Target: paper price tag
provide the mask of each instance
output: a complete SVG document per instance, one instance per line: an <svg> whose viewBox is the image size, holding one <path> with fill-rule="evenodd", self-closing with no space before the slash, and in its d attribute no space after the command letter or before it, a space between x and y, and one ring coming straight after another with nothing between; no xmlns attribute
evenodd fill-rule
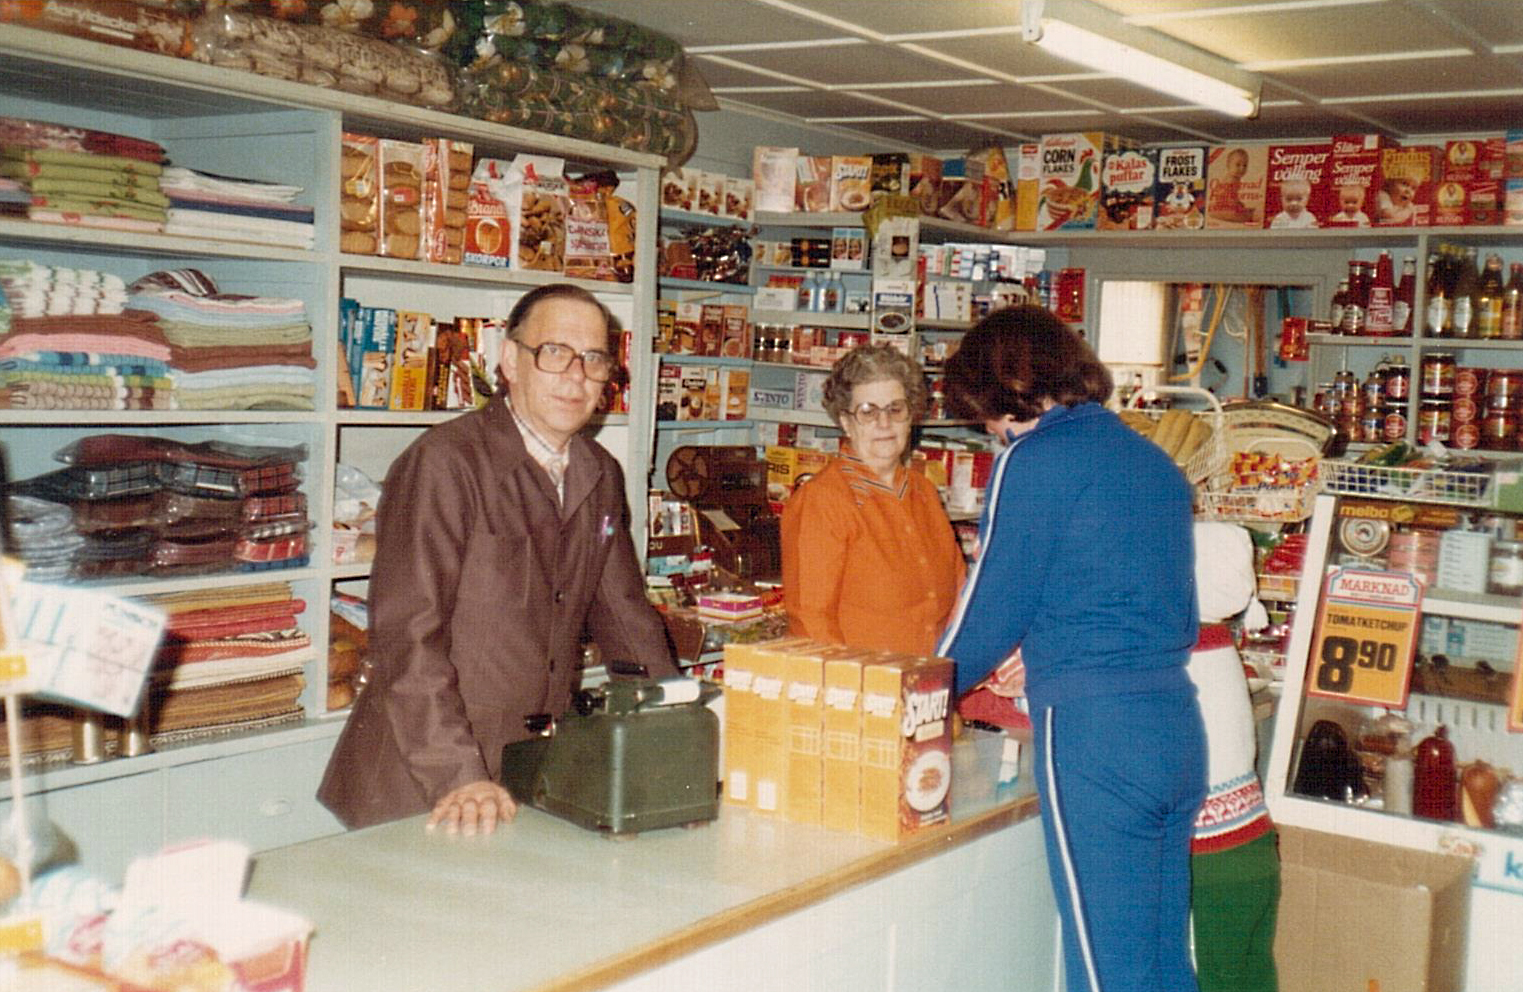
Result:
<svg viewBox="0 0 1523 992"><path fill-rule="evenodd" d="M1309 660L1308 694L1356 703L1405 708L1410 686L1423 585L1409 573L1337 568L1329 575L1322 599L1315 636Z"/></svg>

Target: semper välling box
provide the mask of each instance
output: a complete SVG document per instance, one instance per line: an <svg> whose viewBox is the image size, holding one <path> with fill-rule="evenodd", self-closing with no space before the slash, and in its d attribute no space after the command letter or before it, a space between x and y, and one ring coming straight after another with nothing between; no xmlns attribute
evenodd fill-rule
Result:
<svg viewBox="0 0 1523 992"><path fill-rule="evenodd" d="M1418 851L1283 825L1279 827L1281 887L1275 950L1280 992L1324 992L1335 989L1427 990L1441 992L1463 988L1472 861L1467 857Z"/></svg>

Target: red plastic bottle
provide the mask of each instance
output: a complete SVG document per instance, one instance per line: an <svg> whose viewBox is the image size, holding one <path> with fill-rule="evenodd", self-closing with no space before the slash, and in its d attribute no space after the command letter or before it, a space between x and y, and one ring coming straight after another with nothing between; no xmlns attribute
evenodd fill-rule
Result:
<svg viewBox="0 0 1523 992"><path fill-rule="evenodd" d="M1447 727L1441 725L1417 746L1414 756L1414 783L1413 812L1415 816L1451 822L1457 820L1457 779L1454 747L1447 739Z"/></svg>
<svg viewBox="0 0 1523 992"><path fill-rule="evenodd" d="M1406 336L1412 334L1413 326L1413 308L1415 301L1416 259L1410 256L1404 259L1401 275L1396 288L1393 309L1393 329L1395 334Z"/></svg>

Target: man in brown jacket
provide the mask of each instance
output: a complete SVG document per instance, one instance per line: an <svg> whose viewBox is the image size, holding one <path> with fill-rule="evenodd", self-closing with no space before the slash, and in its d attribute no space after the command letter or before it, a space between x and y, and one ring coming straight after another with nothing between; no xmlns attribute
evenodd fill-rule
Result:
<svg viewBox="0 0 1523 992"><path fill-rule="evenodd" d="M580 681L580 645L585 629L608 658L642 663L653 676L676 674L662 622L648 602L631 535L620 467L603 448L581 435L617 362L610 353L611 317L594 296L571 284L551 284L528 292L513 309L499 364L509 390L482 408L430 429L397 458L388 472L378 510L377 551L370 578L369 674L328 765L317 797L351 829L428 811L427 827L468 834L489 832L515 815L514 802L498 782L503 744L527 738L526 715L563 712Z"/></svg>

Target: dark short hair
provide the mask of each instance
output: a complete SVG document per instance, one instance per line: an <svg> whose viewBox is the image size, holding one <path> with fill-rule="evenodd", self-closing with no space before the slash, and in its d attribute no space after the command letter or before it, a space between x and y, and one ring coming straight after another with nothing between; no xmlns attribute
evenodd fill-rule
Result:
<svg viewBox="0 0 1523 992"><path fill-rule="evenodd" d="M603 317L607 334L611 339L618 326L617 320L603 303L591 292L579 286L569 283L552 283L537 287L520 298L509 313L507 326L508 338L520 339L522 328L529 318L534 308L543 301L560 298L575 300L589 304L597 308Z"/></svg>
<svg viewBox="0 0 1523 992"><path fill-rule="evenodd" d="M981 421L997 420L1008 414L1020 423L1040 417L1046 400L1070 407L1086 402L1105 402L1113 388L1112 376L1079 334L1043 307L1027 305L1003 309L990 314L965 334L957 352L947 361L944 372L944 388L949 410L954 416Z"/></svg>
<svg viewBox="0 0 1523 992"><path fill-rule="evenodd" d="M924 415L927 404L927 389L921 367L892 345L878 344L856 346L836 361L825 381L823 389L823 407L834 423L838 421L852 407L852 394L855 387L878 381L891 380L901 382L913 421Z"/></svg>

